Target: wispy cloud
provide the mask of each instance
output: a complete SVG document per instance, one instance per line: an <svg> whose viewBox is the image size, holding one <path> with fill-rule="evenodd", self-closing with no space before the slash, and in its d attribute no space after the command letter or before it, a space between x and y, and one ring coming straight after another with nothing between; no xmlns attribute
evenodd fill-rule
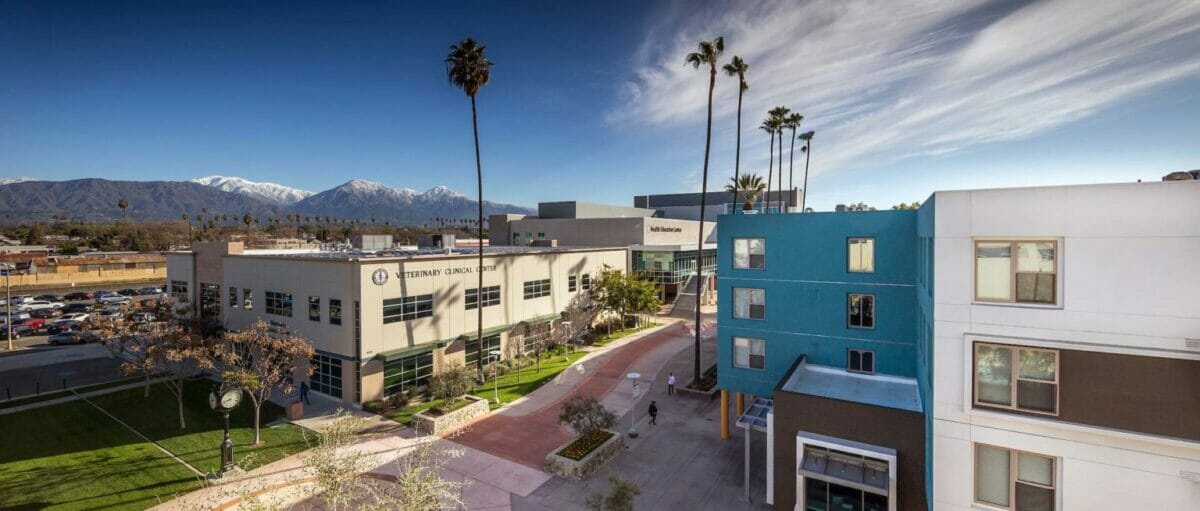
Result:
<svg viewBox="0 0 1200 511"><path fill-rule="evenodd" d="M648 32L638 53L634 77L621 86L621 105L607 116L610 122L639 124L674 130L704 122L706 86L703 74L681 64L698 40L726 36L726 58L739 54L751 64L743 117L743 163L766 165L766 137L752 131L771 106L786 105L805 114L806 129L816 129L822 165L813 168L814 174L919 156L952 153L975 145L1027 137L1078 120L1172 81L1200 75L1200 3L1193 0L1128 2L1092 0L1054 0L1021 5L977 1L866 0L841 2L766 2L750 5L745 2L703 8L703 12L673 12ZM732 137L737 92L733 79L719 79L714 106L715 135Z"/></svg>

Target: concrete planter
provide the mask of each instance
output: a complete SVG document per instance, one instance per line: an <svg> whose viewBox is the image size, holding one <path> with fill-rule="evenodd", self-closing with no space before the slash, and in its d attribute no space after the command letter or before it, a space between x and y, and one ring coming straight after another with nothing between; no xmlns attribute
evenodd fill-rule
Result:
<svg viewBox="0 0 1200 511"><path fill-rule="evenodd" d="M556 454L561 450L573 443L575 439L554 449L546 458L544 467L545 471L558 476L576 481L582 480L594 472L602 465L617 454L624 446L624 438L622 434L606 430L614 435L578 461Z"/></svg>
<svg viewBox="0 0 1200 511"><path fill-rule="evenodd" d="M413 415L412 420L413 427L418 433L440 435L457 429L481 416L486 415L489 411L488 401L484 398L468 395L463 397L472 402L466 406L445 414L437 416L428 415L424 412Z"/></svg>
<svg viewBox="0 0 1200 511"><path fill-rule="evenodd" d="M676 392L685 397L704 400L714 400L721 390L714 386L710 391L702 391L689 388L686 386L676 386Z"/></svg>

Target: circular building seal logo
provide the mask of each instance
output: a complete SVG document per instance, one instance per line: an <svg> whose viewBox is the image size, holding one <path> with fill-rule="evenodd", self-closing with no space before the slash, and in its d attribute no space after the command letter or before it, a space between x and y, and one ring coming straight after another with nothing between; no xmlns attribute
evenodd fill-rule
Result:
<svg viewBox="0 0 1200 511"><path fill-rule="evenodd" d="M381 286L387 282L388 278L388 272L384 269L378 269L372 273L372 280L374 284Z"/></svg>

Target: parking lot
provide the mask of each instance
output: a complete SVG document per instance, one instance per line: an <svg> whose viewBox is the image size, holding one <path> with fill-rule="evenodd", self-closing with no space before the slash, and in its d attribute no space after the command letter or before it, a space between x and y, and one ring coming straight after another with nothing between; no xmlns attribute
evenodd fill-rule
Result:
<svg viewBox="0 0 1200 511"><path fill-rule="evenodd" d="M36 297L44 295L57 295L63 304L91 304L87 312L91 314L99 312L103 305L95 303L95 298L88 300L65 300L66 296L72 293L90 293L94 295L103 291L110 291L115 292L122 289L132 289L137 290L147 287L156 287L161 290L165 289L165 283L140 283L118 286L102 287L94 286L48 290L12 292L13 299L19 296L29 296ZM48 326L57 318L45 318L45 325L30 333L26 333L13 340L13 349L36 349L49 347L49 335L47 331ZM8 305L0 305L0 348L7 349L7 330L4 321L8 313ZM139 293L129 296L134 304L124 312L128 313L138 310L141 300L161 298L163 294L147 294ZM24 320L14 320L14 325L20 325ZM0 293L0 300L6 299L4 295Z"/></svg>

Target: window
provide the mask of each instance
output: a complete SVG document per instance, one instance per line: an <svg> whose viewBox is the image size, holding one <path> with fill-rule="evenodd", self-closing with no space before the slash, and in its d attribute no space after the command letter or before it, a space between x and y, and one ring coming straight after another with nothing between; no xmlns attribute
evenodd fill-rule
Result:
<svg viewBox="0 0 1200 511"><path fill-rule="evenodd" d="M874 362L874 352L868 350L848 349L847 369L852 372L871 373L875 373Z"/></svg>
<svg viewBox="0 0 1200 511"><path fill-rule="evenodd" d="M976 259L976 282L975 299L981 301L1041 304L1056 304L1057 242L1053 241L975 241Z"/></svg>
<svg viewBox="0 0 1200 511"><path fill-rule="evenodd" d="M519 245L520 239L520 234L521 233L517 232L513 234L513 244L515 245Z"/></svg>
<svg viewBox="0 0 1200 511"><path fill-rule="evenodd" d="M528 325L526 332L522 340L522 349L524 354L530 354L539 350L539 348L544 347L550 336L552 327L551 322L545 322L543 323Z"/></svg>
<svg viewBox="0 0 1200 511"><path fill-rule="evenodd" d="M733 313L735 318L746 319L765 319L765 290L752 288L734 288L734 308Z"/></svg>
<svg viewBox="0 0 1200 511"><path fill-rule="evenodd" d="M243 288L243 308L246 310L253 310L253 295L252 290L247 288Z"/></svg>
<svg viewBox="0 0 1200 511"><path fill-rule="evenodd" d="M177 300L183 300L188 298L188 284L186 281L172 280L170 284L170 295Z"/></svg>
<svg viewBox="0 0 1200 511"><path fill-rule="evenodd" d="M499 350L501 342L499 333L485 337L482 346L478 339L468 339L465 343L465 365L481 367L485 362L489 362L491 356L489 352Z"/></svg>
<svg viewBox="0 0 1200 511"><path fill-rule="evenodd" d="M310 321L321 321L321 314L320 297L314 296L308 296L308 303L309 305L308 314Z"/></svg>
<svg viewBox="0 0 1200 511"><path fill-rule="evenodd" d="M981 444L975 444L975 501L1004 508L1025 511L1053 511L1056 505L1055 458Z"/></svg>
<svg viewBox="0 0 1200 511"><path fill-rule="evenodd" d="M267 314L277 315L281 316L292 317L292 295L289 293L266 291L266 301L265 310Z"/></svg>
<svg viewBox="0 0 1200 511"><path fill-rule="evenodd" d="M207 316L219 316L221 312L221 308L220 285L215 284L201 283L201 314Z"/></svg>
<svg viewBox="0 0 1200 511"><path fill-rule="evenodd" d="M733 265L735 269L763 269L765 266L765 239L761 238L735 238L733 241L734 252L733 259Z"/></svg>
<svg viewBox="0 0 1200 511"><path fill-rule="evenodd" d="M1054 415L1058 414L1058 383L1057 378L1058 354L1056 350L976 343L974 356L975 374L975 394L974 401L976 405L992 408L1002 408Z"/></svg>
<svg viewBox="0 0 1200 511"><path fill-rule="evenodd" d="M848 326L851 328L874 328L874 295L866 294L852 294L848 294Z"/></svg>
<svg viewBox="0 0 1200 511"><path fill-rule="evenodd" d="M839 511L844 510L867 511L885 511L889 509L889 490L888 486L889 462L848 452L811 445L805 445L800 471L804 478L804 510L809 511Z"/></svg>
<svg viewBox="0 0 1200 511"><path fill-rule="evenodd" d="M433 294L387 299L383 301L383 324L411 320L433 316Z"/></svg>
<svg viewBox="0 0 1200 511"><path fill-rule="evenodd" d="M551 283L550 279L542 279L540 280L528 281L524 282L524 300L532 299L550 295L550 287Z"/></svg>
<svg viewBox="0 0 1200 511"><path fill-rule="evenodd" d="M763 340L740 337L734 337L734 353L733 362L735 367L758 369L764 369L765 361L765 344Z"/></svg>
<svg viewBox="0 0 1200 511"><path fill-rule="evenodd" d="M583 274L581 277L581 288L586 291L586 290L590 290L591 286L591 281L590 274Z"/></svg>
<svg viewBox="0 0 1200 511"><path fill-rule="evenodd" d="M870 273L874 272L874 238L848 238L848 271L853 272Z"/></svg>
<svg viewBox="0 0 1200 511"><path fill-rule="evenodd" d="M578 278L574 275L568 275L568 292L576 292L578 287L577 284Z"/></svg>
<svg viewBox="0 0 1200 511"><path fill-rule="evenodd" d="M228 287L228 304L231 309L239 307L239 300L238 291L236 287Z"/></svg>
<svg viewBox="0 0 1200 511"><path fill-rule="evenodd" d="M433 352L429 351L389 361L384 364L384 395L392 395L403 391L410 390L426 385L433 372Z"/></svg>
<svg viewBox="0 0 1200 511"><path fill-rule="evenodd" d="M545 239L545 233L543 232L539 232L538 235L538 239Z"/></svg>
<svg viewBox="0 0 1200 511"><path fill-rule="evenodd" d="M268 332L273 333L284 335L288 334L289 332L286 325L282 323L274 321L268 321Z"/></svg>
<svg viewBox="0 0 1200 511"><path fill-rule="evenodd" d="M465 310L472 310L479 307L481 301L483 307L495 306L500 304L501 295L500 286L488 286L483 288L482 300L478 292L478 288L467 289L465 295Z"/></svg>
<svg viewBox="0 0 1200 511"><path fill-rule="evenodd" d="M341 399L342 387L342 360L317 353L310 361L312 372L310 383L312 390Z"/></svg>
<svg viewBox="0 0 1200 511"><path fill-rule="evenodd" d="M342 321L342 316L341 299L329 299L329 324L340 325Z"/></svg>

